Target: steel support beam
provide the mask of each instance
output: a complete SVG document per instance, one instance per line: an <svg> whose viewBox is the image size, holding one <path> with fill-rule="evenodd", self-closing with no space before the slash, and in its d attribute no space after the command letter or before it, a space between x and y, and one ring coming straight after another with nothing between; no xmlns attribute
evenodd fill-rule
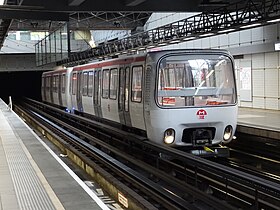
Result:
<svg viewBox="0 0 280 210"><path fill-rule="evenodd" d="M132 36L123 39L97 46L97 47L90 50L78 53L58 63L61 64L75 65L75 61L86 60L96 58L101 58L118 55L122 53L130 53L143 50L149 48L187 41L193 39L197 39L231 32L243 30L250 28L272 24L276 21L279 21L280 15L280 0L266 0L258 1L248 0L234 4L207 12L204 12L186 19L175 22Z"/></svg>
<svg viewBox="0 0 280 210"><path fill-rule="evenodd" d="M68 3L69 6L78 6L82 4L82 3L86 1L84 0L69 0Z"/></svg>
<svg viewBox="0 0 280 210"><path fill-rule="evenodd" d="M147 0L126 0L126 6L136 6L146 1Z"/></svg>
<svg viewBox="0 0 280 210"><path fill-rule="evenodd" d="M24 10L19 11L11 10L1 10L0 8L0 19L23 19L42 20L63 21L68 21L69 19L69 15L66 13L56 12L52 12L34 11L30 10L22 11Z"/></svg>

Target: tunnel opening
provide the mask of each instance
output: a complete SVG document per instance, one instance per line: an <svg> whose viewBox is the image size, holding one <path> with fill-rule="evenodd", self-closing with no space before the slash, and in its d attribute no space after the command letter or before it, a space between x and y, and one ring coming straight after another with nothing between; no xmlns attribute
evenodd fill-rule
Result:
<svg viewBox="0 0 280 210"><path fill-rule="evenodd" d="M32 99L41 101L41 76L43 72L44 71L26 71L22 72L6 72L0 73L0 98L7 104L9 100L9 96L11 96L13 101L14 100L20 100L20 98L25 97L32 98Z"/></svg>

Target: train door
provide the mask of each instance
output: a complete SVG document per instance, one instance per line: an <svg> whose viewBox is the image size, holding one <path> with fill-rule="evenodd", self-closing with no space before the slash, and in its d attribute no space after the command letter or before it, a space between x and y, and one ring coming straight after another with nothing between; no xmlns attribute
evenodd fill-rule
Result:
<svg viewBox="0 0 280 210"><path fill-rule="evenodd" d="M57 87L58 95L58 102L60 106L64 105L62 103L62 94L61 90L62 80L62 76L60 73L58 76L58 89Z"/></svg>
<svg viewBox="0 0 280 210"><path fill-rule="evenodd" d="M109 109L108 112L110 112L110 120L112 120L116 122L120 122L120 120L118 110L118 106L119 80L119 70L118 66L111 68L109 72L109 96L108 105Z"/></svg>
<svg viewBox="0 0 280 210"><path fill-rule="evenodd" d="M135 127L144 130L146 130L145 126L144 117L144 109L143 90L143 76L144 74L143 65L136 65L132 67L131 72L131 89L130 96L131 98L129 106L130 111L131 121L132 127Z"/></svg>
<svg viewBox="0 0 280 210"><path fill-rule="evenodd" d="M69 69L68 67L65 75L65 80L64 89L63 87L64 91L65 100L66 106L68 111L71 111L73 106L72 101L72 88L73 78L72 80L73 72L72 74L73 69L71 66Z"/></svg>
<svg viewBox="0 0 280 210"><path fill-rule="evenodd" d="M130 68L128 67L122 67L121 69L120 67L119 80L119 90L118 105L119 113L120 123L129 126L131 126L131 122L129 110L129 93L130 87L129 89L130 79Z"/></svg>
<svg viewBox="0 0 280 210"><path fill-rule="evenodd" d="M102 77L101 94L101 101L102 107L101 105L102 113L102 117L106 119L110 119L110 112L109 95L109 68L105 69L102 69Z"/></svg>
<svg viewBox="0 0 280 210"><path fill-rule="evenodd" d="M46 100L47 102L51 102L50 93L51 92L50 85L50 76L46 76L45 80L46 78L46 86L45 84L46 88L45 87L46 91L45 93L46 93L45 97L46 95Z"/></svg>
<svg viewBox="0 0 280 210"><path fill-rule="evenodd" d="M42 101L46 101L46 78L44 75L41 80L41 95Z"/></svg>
<svg viewBox="0 0 280 210"><path fill-rule="evenodd" d="M92 92L93 82L93 71L84 71L82 74L82 83L81 87L82 97L82 104L83 112L86 113L93 115L94 114L93 105L93 101L92 96L93 96Z"/></svg>
<svg viewBox="0 0 280 210"><path fill-rule="evenodd" d="M77 72L73 72L70 76L70 83L71 89L70 87L71 103L72 107L71 108L72 111L75 110L79 109L77 107L77 95L76 97L77 91Z"/></svg>
<svg viewBox="0 0 280 210"><path fill-rule="evenodd" d="M83 79L82 74L82 72L78 72L77 75L77 95L76 93L77 107L78 111L83 112L82 99L82 84L83 86L82 77Z"/></svg>
<svg viewBox="0 0 280 210"><path fill-rule="evenodd" d="M101 78L101 70L96 70L94 73L94 90L93 97L94 111L95 115L99 117L102 117L101 102Z"/></svg>
<svg viewBox="0 0 280 210"><path fill-rule="evenodd" d="M58 82L59 77L58 74L56 74L52 76L52 103L57 104L55 105L59 105L58 89L58 85L59 81Z"/></svg>
<svg viewBox="0 0 280 210"><path fill-rule="evenodd" d="M54 77L52 74L50 77L50 102L53 103L54 103L53 97L54 87Z"/></svg>
<svg viewBox="0 0 280 210"><path fill-rule="evenodd" d="M66 96L65 92L66 93L65 87L66 83L66 75L64 72L61 76L61 84L60 86L61 90L60 88L61 98L61 103L63 104L60 104L64 107L67 107Z"/></svg>

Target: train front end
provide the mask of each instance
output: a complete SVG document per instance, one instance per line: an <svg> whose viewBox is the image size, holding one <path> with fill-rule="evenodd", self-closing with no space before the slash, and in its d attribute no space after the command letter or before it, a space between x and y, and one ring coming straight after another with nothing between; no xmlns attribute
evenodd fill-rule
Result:
<svg viewBox="0 0 280 210"><path fill-rule="evenodd" d="M193 50L191 51L181 51L162 54L157 58L155 58L156 75L156 81L154 94L156 107L150 112L151 128L147 129L148 135L164 144L172 146L183 146L191 149L194 153L206 151L214 152L218 145L225 144L229 142L233 139L237 123L237 98L234 71L234 64L232 56L226 51L220 50Z"/></svg>

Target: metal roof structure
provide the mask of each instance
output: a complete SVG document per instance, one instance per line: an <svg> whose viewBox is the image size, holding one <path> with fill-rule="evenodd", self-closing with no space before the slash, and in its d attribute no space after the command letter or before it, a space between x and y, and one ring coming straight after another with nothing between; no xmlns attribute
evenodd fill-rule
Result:
<svg viewBox="0 0 280 210"><path fill-rule="evenodd" d="M57 64L73 65L78 61L87 61L94 58L103 58L107 56L114 56L118 55L179 42L242 30L252 27L271 24L280 19L280 0L195 0L191 1L181 0L106 0L99 1L83 0L17 0L4 0L4 5L0 7L0 47L1 47L9 30L46 30L51 32L67 23L68 30L76 29L92 29L96 30L101 29L120 29L131 30L146 23L152 12L202 12L192 17L172 23L119 40L106 43L85 51L72 53L68 50L68 58L61 60ZM44 58L44 54L51 54L46 50L42 54L39 47L40 57ZM41 49L48 47L43 42Z"/></svg>
<svg viewBox="0 0 280 210"><path fill-rule="evenodd" d="M228 3L237 0L194 0L190 1L182 0L106 0L99 1L83 0L13 0L4 0L4 4L0 8L0 47L2 46L8 31L26 30L30 30L34 31L39 30L54 31L66 21L70 22L69 23L70 30L75 29L88 29L97 30L101 29L105 30L120 29L129 30L134 29L139 26L143 26L150 16L152 12L182 12L203 11L215 8L222 5L227 5Z"/></svg>
<svg viewBox="0 0 280 210"><path fill-rule="evenodd" d="M280 0L266 0L260 1L246 0L239 2L230 4L226 6L214 9L210 11L204 11L194 16L147 31L133 35L132 36L111 42L105 43L89 50L77 53L73 53L66 59L61 60L58 64L75 65L77 62L86 61L96 58L103 59L109 56L118 56L116 55L131 53L148 49L195 39L203 38L226 33L243 30L250 28L273 24L276 22L280 22Z"/></svg>

